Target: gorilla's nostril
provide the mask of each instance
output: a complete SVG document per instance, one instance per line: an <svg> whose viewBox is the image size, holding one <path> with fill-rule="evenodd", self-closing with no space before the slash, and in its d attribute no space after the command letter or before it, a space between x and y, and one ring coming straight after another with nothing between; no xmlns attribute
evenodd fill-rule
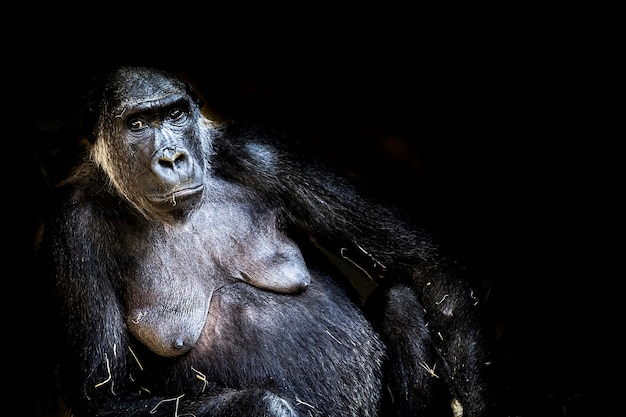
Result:
<svg viewBox="0 0 626 417"><path fill-rule="evenodd" d="M174 148L164 148L155 155L156 163L162 167L172 169L176 169L180 166L186 163L188 159L188 152L185 150Z"/></svg>

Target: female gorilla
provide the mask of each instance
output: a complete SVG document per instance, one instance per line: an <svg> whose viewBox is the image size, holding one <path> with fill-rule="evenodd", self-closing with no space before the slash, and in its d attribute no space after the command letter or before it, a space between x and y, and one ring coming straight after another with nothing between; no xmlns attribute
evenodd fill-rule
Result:
<svg viewBox="0 0 626 417"><path fill-rule="evenodd" d="M94 118L85 157L58 189L45 224L40 252L53 288L61 381L67 406L77 416L185 416L343 416L484 415L486 407L484 373L486 354L474 293L426 234L402 222L392 211L368 200L345 179L318 164L288 151L284 145L256 129L214 124L200 112L201 105L190 87L174 76L154 69L124 67L111 72L93 86L87 108ZM379 286L363 309L342 283L356 271Z"/></svg>

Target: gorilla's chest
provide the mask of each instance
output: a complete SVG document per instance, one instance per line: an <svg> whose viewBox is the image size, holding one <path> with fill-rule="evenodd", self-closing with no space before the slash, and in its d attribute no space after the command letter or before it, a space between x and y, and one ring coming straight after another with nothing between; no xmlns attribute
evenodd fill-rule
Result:
<svg viewBox="0 0 626 417"><path fill-rule="evenodd" d="M253 211L251 207L240 203L206 204L185 223L155 227L150 233L147 245L136 252L131 263L134 280L143 287L150 287L175 284L192 285L195 291L212 290L230 281L240 280L259 288L277 292L293 294L302 292L308 287L311 278L307 267L297 244L278 229L276 215L271 211Z"/></svg>
<svg viewBox="0 0 626 417"><path fill-rule="evenodd" d="M132 333L156 353L165 356L174 356L185 352L194 346L207 321L212 318L209 312L214 295L222 288L238 282L245 286L236 293L241 295L246 287L268 290L278 293L298 294L307 289L311 279L308 269L296 244L277 230L275 217L270 213L259 213L254 218L251 211L239 204L207 204L185 223L173 225L161 225L151 230L145 247L137 243L132 253L127 272L127 284L123 295L127 312L127 323Z"/></svg>
<svg viewBox="0 0 626 417"><path fill-rule="evenodd" d="M219 205L206 205L184 223L169 225L156 225L144 235L143 242L136 242L132 253L129 272L136 282L149 286L154 285L175 286L176 282L189 284L194 282L214 287L223 284L225 279L237 277L237 266L249 251L250 243L259 233L254 229L258 229L250 212L233 204L221 204Z"/></svg>

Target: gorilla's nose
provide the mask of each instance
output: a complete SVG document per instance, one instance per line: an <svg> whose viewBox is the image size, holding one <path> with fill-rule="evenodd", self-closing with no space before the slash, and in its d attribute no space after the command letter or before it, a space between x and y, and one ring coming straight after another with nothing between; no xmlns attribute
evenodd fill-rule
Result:
<svg viewBox="0 0 626 417"><path fill-rule="evenodd" d="M178 147L165 147L156 152L152 158L151 167L153 172L166 184L179 184L183 183L193 176L193 160L186 149Z"/></svg>

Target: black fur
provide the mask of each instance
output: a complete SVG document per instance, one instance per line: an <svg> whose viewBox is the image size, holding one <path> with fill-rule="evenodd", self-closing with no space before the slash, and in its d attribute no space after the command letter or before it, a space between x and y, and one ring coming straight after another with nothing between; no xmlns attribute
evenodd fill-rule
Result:
<svg viewBox="0 0 626 417"><path fill-rule="evenodd" d="M190 87L171 75L147 68L122 68L105 77L94 88L86 106L93 123L86 156L59 189L46 221L39 254L54 291L55 338L65 403L76 416L169 416L190 413L196 416L372 416L450 415L462 409L464 417L486 415L488 398L485 374L488 351L479 322L479 296L453 262L447 261L429 235L403 222L396 213L367 199L346 178L287 149L285 144L254 128L211 123L200 112L200 104ZM343 287L345 276L360 276L377 288L363 309L353 293Z"/></svg>

